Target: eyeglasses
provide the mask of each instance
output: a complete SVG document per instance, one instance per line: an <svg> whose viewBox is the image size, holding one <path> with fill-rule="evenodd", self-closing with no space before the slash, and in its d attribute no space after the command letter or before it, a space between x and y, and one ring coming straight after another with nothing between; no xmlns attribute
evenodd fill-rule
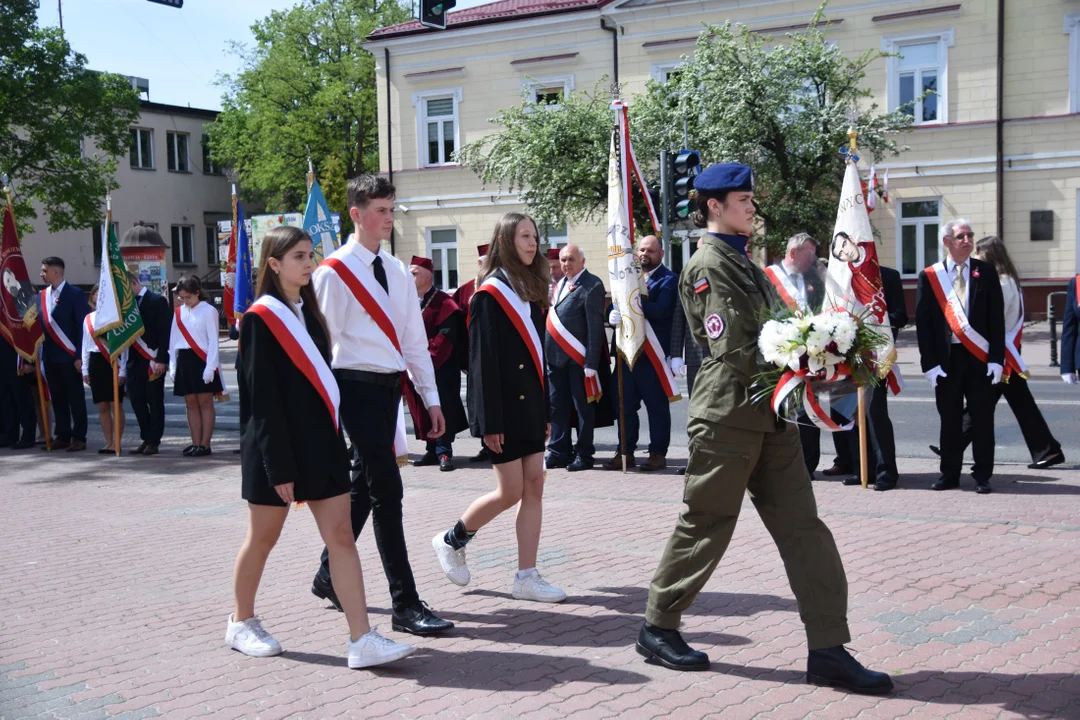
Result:
<svg viewBox="0 0 1080 720"><path fill-rule="evenodd" d="M967 232L965 233L959 233L951 237L958 240L970 239L974 239L974 232Z"/></svg>

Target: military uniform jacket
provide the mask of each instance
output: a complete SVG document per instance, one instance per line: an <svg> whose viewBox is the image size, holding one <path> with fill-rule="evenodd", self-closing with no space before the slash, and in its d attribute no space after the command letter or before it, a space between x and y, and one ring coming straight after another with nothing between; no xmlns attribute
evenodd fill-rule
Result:
<svg viewBox="0 0 1080 720"><path fill-rule="evenodd" d="M710 234L705 236L702 248L692 256L680 275L679 292L687 323L695 342L708 348L709 356L705 358L696 380L695 391L690 399L689 417L760 432L776 431L777 421L766 399L756 404L750 401L759 389L753 387L755 375L774 368L761 357L757 344L762 315L770 308L780 308L782 302L768 278L761 269L718 237Z"/></svg>

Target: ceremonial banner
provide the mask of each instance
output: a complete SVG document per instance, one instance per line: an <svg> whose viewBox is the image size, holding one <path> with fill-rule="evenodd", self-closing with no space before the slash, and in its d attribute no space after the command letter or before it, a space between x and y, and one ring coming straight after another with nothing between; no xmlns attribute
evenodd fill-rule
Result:
<svg viewBox="0 0 1080 720"><path fill-rule="evenodd" d="M106 222L107 241L103 243L97 305L92 325L95 329L95 337L101 339L107 348L110 361L114 360L144 333L143 320L137 306L137 299L132 290L114 226L111 221L111 211L107 211Z"/></svg>
<svg viewBox="0 0 1080 720"><path fill-rule="evenodd" d="M262 242L268 232L274 228L282 225L286 225L303 229L303 217L300 213L290 212L285 213L257 215L250 217L251 236L251 260L253 268L258 268L261 261L261 254Z"/></svg>
<svg viewBox="0 0 1080 720"><path fill-rule="evenodd" d="M339 236L336 231L332 217L318 181L314 180L309 191L309 196L303 222L303 228L313 240L316 264L321 263L325 258L330 256L339 245Z"/></svg>
<svg viewBox="0 0 1080 720"><path fill-rule="evenodd" d="M252 254L241 204L237 200L236 209L236 221L237 237L234 270L234 297L232 307L234 313L233 320L238 321L254 302L254 284ZM251 224L254 228L254 217Z"/></svg>
<svg viewBox="0 0 1080 720"><path fill-rule="evenodd" d="M24 360L31 360L44 336L36 303L37 296L31 284L22 254L12 207L8 202L3 209L2 232L2 244L0 248L0 304L0 332Z"/></svg>

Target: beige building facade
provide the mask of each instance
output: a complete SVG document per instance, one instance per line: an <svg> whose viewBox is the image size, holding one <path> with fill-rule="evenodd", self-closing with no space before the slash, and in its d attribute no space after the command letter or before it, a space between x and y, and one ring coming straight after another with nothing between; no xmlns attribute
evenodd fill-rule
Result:
<svg viewBox="0 0 1080 720"><path fill-rule="evenodd" d="M882 261L900 270L911 288L919 270L940 257L940 225L954 217L970 218L977 235L998 233L999 211L1002 232L1024 281L1029 317L1045 312L1046 293L1063 287L1080 269L1080 8L1078 0L1005 0L1002 19L995 0L950 3L903 0L830 3L827 38L852 57L875 48L903 55L874 62L866 79L879 107L892 109L931 89L935 92L915 107L915 128L901 139L911 149L877 167L879 180L889 173L889 200L870 215L880 237ZM531 0L506 0L449 14L449 29L433 33L412 23L376 31L366 44L378 61L381 166L398 187L399 205L394 250L403 259L415 253L434 257L441 286L451 289L473 275L477 244L486 243L500 214L521 208L516 194L497 187L483 187L476 176L453 163L454 150L498 129L488 119L525 96L557 105L560 94L590 89L617 76L628 99L643 91L649 78L661 81L693 49L703 24L731 21L778 38L806 26L817 7L817 1L656 0L567 0L534 4ZM592 269L605 278L604 228L595 223L554 229L553 244L572 241L584 247ZM1002 77L998 77L999 22L1002 29ZM672 250L688 258L690 243Z"/></svg>
<svg viewBox="0 0 1080 720"><path fill-rule="evenodd" d="M166 254L168 281L175 282L180 276L195 274L217 284L218 278L216 222L231 219L231 189L223 171L213 166L204 150L207 125L215 120L217 112L142 101L139 121L131 128L132 140L128 157L118 158L116 177L119 188L112 193L112 219L120 237L138 222L153 226L170 247ZM34 231L22 237L22 247L32 279L36 282L36 263L46 256L59 256L65 260L67 281L89 287L99 280L101 227L49 233L46 219L39 209L39 217L34 223ZM92 154L96 149L87 141L84 152Z"/></svg>

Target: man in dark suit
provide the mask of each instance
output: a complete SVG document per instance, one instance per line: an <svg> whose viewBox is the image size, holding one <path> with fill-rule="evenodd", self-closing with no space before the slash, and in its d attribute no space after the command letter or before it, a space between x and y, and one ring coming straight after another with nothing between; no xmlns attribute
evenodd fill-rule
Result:
<svg viewBox="0 0 1080 720"><path fill-rule="evenodd" d="M15 450L22 450L34 447L35 439L36 417L33 405L33 398L30 387L18 373L20 359L14 347L3 334L0 334L0 447L8 447Z"/></svg>
<svg viewBox="0 0 1080 720"><path fill-rule="evenodd" d="M143 320L145 330L140 343L128 353L127 378L127 389L140 429L141 444L130 452L134 455L157 455L164 430L165 417L164 394L164 374L168 366L170 337L173 313L166 298L151 291L141 284L136 274L129 272L128 276L132 291L137 296L137 305Z"/></svg>
<svg viewBox="0 0 1080 720"><path fill-rule="evenodd" d="M993 265L970 257L975 243L970 221L959 219L947 222L943 228L943 241L948 253L943 263L936 263L920 273L917 292L916 325L922 371L935 392L940 419L941 476L931 489L940 490L958 488L962 468L964 442L962 428L965 398L972 417L975 491L981 494L989 493L994 460L994 399L990 386L1001 382L1005 352L1004 303L1000 281Z"/></svg>
<svg viewBox="0 0 1080 720"><path fill-rule="evenodd" d="M41 357L52 400L55 420L53 450L66 448L69 453L86 449L87 415L82 377L81 348L85 316L90 312L85 293L79 288L69 284L64 279L65 263L60 257L46 257L42 262L40 277L47 286L39 302L45 306L38 308L45 326L45 337L41 350Z"/></svg>
<svg viewBox="0 0 1080 720"><path fill-rule="evenodd" d="M1073 385L1077 383L1078 358L1080 358L1080 287L1080 274L1069 282L1065 299L1065 306L1061 334L1060 373L1063 381L1067 384Z"/></svg>
<svg viewBox="0 0 1080 720"><path fill-rule="evenodd" d="M622 398L625 405L624 418L626 427L620 430L620 436L625 436L626 447L619 449L614 458L604 464L604 469L615 470L622 468L622 453L627 452L627 467L634 467L636 463L633 454L636 449L640 426L638 412L643 401L648 413L650 437L648 461L641 465L641 470L652 471L665 469L671 429L670 401L652 364L642 355L631 370L621 358L623 379ZM637 257L646 280L647 296L642 296L641 305L644 316L649 322L664 352L664 363L671 355L671 339L675 312L678 301L678 275L662 264L664 252L658 238L652 235L642 237L637 246ZM618 311L613 310L609 317L610 324L617 326L621 321Z"/></svg>
<svg viewBox="0 0 1080 720"><path fill-rule="evenodd" d="M551 409L551 434L548 445L547 468L565 467L571 472L592 469L594 462L595 405L589 401L586 385L599 388L601 363L608 360L604 351L603 313L605 302L605 289L600 279L585 269L585 254L579 247L571 244L559 250L559 259L563 277L555 284L545 340L549 398ZM573 446L571 440L571 409L575 410L577 421L577 445Z"/></svg>

